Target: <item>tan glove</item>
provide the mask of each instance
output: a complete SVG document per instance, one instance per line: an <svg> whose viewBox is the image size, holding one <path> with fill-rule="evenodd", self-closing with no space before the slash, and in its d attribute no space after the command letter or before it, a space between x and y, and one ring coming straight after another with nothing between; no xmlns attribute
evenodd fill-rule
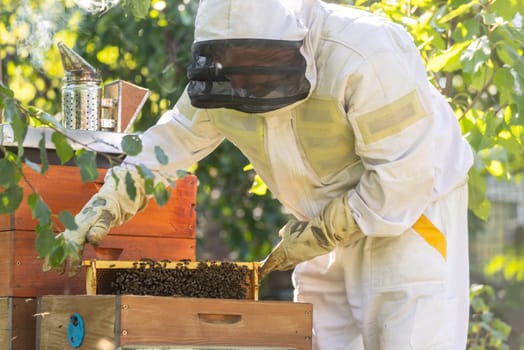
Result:
<svg viewBox="0 0 524 350"><path fill-rule="evenodd" d="M113 168L110 173L106 176L104 185L100 189L85 205L81 211L75 217L75 221L77 225L77 230L71 230L67 229L55 238L57 239L63 238L68 248L68 252L66 260L60 266L53 268L59 275L65 272L67 263L69 266L69 276L75 276L81 269L81 261L85 243L89 243L95 246L99 244L108 233L111 228L122 224L132 217L147 204L147 198L145 193L143 180L138 174L134 167L128 168ZM128 171L133 178L138 193L133 201L126 192L125 178ZM42 270L47 271L51 269L49 261L49 257L46 256Z"/></svg>
<svg viewBox="0 0 524 350"><path fill-rule="evenodd" d="M348 245L360 239L363 235L353 218L351 211L346 202L346 196L336 198L330 202L321 210L320 214L312 219L308 222L291 220L280 230L279 235L282 239L278 244L262 263L259 272L259 280L261 280L274 270L288 270L300 263L318 256L329 253L338 245Z"/></svg>

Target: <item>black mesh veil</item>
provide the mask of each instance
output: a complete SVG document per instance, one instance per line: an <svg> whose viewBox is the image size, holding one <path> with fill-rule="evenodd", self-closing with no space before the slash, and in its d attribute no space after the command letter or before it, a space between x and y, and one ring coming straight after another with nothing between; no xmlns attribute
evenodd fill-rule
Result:
<svg viewBox="0 0 524 350"><path fill-rule="evenodd" d="M307 97L310 88L310 84L305 75L306 69L306 62L300 51L302 42L278 40L252 39L232 39L197 42L193 46L193 62L188 68L188 77L190 81L188 87L188 93L192 104L199 108L229 108L249 113L263 113L281 108Z"/></svg>

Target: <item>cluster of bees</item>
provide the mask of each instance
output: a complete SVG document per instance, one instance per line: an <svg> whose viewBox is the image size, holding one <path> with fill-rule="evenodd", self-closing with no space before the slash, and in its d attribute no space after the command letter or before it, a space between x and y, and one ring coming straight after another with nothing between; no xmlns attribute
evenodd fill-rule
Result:
<svg viewBox="0 0 524 350"><path fill-rule="evenodd" d="M181 261L174 267L166 267L166 262L149 259L142 259L134 264L134 268L118 270L113 281L111 281L111 294L129 294L136 295L169 296L230 299L243 299L247 298L249 270L247 267L228 262L200 261L195 268L189 268L189 261Z"/></svg>

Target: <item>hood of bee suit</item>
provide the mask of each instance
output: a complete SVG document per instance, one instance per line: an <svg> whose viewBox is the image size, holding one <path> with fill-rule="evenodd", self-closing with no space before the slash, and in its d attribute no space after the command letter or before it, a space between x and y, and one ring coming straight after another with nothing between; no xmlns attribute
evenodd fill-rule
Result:
<svg viewBox="0 0 524 350"><path fill-rule="evenodd" d="M194 64L188 69L188 76L195 86L200 84L200 91L219 91L219 86L233 74L254 74L261 75L266 74L274 77L279 74L287 77L281 81L293 81L301 88L281 87L280 90L286 89L286 91L273 91L276 109L291 103L282 103L286 94L295 96L295 101L305 99L311 92L315 84L316 76L312 55L308 55L306 47L308 30L300 16L304 0L201 0L196 16L193 49ZM286 48L293 48L303 62L288 61L287 66L276 68L277 72L267 72L269 64L265 62L261 62L248 71L244 65L241 69L237 66L226 67L214 57L209 57L211 52L220 46L220 50L233 52L235 48L245 48L249 51L260 45L262 49ZM291 70L297 70L297 66L303 66L301 74L303 81L293 79ZM242 91L226 92L224 88L223 98L228 94L235 94L245 99L251 92ZM264 112L263 106L261 110L252 110L226 106L248 112ZM201 106L195 106L208 108L223 107L225 105L210 106L205 104ZM251 101L260 100L260 96L255 93ZM279 58L274 58L271 62L279 62ZM216 101L218 93L212 96Z"/></svg>
<svg viewBox="0 0 524 350"><path fill-rule="evenodd" d="M299 41L305 38L307 29L298 18L302 5L302 0L201 0L197 13L195 23L195 42L201 41L245 38L252 39L266 39Z"/></svg>

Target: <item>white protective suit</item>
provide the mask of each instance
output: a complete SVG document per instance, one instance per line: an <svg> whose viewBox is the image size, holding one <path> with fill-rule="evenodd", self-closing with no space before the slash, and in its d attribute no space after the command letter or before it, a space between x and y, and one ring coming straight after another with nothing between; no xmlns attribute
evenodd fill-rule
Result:
<svg viewBox="0 0 524 350"><path fill-rule="evenodd" d="M273 193L297 219L308 221L333 199L342 197L364 237L298 265L294 271L295 299L314 304L314 350L359 349L406 350L411 349L465 349L468 314L467 173L472 163L472 152L462 136L455 116L446 101L428 81L418 50L406 32L399 26L379 17L354 9L313 0L202 0L196 20L195 42L244 38L303 41L300 50L307 63L305 75L311 86L306 98L279 109L265 113L247 113L228 108L201 109L192 106L186 91L172 109L164 114L158 123L141 136L144 146L143 153L126 161L174 174L177 169L189 167L210 153L226 138L234 143L246 156ZM160 167L153 152L157 145L167 153L169 164ZM133 210L116 216L129 217ZM145 202L138 199L136 210Z"/></svg>

